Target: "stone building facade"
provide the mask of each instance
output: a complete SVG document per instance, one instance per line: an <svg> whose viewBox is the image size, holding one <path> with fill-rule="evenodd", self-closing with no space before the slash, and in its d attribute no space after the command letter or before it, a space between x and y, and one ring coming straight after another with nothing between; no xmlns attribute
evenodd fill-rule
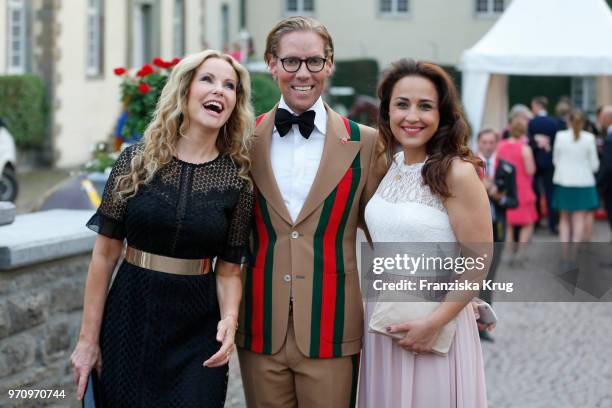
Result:
<svg viewBox="0 0 612 408"><path fill-rule="evenodd" d="M49 108L48 150L58 166L72 166L81 164L89 158L92 144L106 139L113 131L120 110L119 79L113 73L114 67L138 68L155 57L170 59L207 48L223 49L239 41L240 0L0 0L0 75L33 73L42 77L45 81Z"/></svg>

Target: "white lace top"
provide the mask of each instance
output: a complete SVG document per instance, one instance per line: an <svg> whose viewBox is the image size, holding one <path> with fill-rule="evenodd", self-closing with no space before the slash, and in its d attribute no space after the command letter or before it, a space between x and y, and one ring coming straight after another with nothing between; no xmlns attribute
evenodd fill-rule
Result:
<svg viewBox="0 0 612 408"><path fill-rule="evenodd" d="M421 173L424 162L411 165L405 165L403 152L399 152L394 157L394 162L380 184L375 194L366 206L365 215L365 220L374 242L455 242L456 238L452 230L446 209L441 198L433 194L428 186L423 185Z"/></svg>

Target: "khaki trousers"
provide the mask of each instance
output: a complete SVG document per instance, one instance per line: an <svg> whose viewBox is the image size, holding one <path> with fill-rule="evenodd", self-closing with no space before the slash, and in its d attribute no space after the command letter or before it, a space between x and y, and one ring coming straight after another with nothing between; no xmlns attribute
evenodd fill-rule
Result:
<svg viewBox="0 0 612 408"><path fill-rule="evenodd" d="M359 355L325 359L312 359L305 356L300 352L296 343L292 316L290 316L288 329L285 343L277 354L269 355L255 353L247 350L239 349L238 353L247 407L252 408L340 408L344 407L351 408L355 406L356 393L359 364Z"/></svg>

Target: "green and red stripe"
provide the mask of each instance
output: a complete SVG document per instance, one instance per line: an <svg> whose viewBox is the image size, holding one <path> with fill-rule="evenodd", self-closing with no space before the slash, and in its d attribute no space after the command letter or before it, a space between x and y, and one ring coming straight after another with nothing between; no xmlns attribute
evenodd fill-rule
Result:
<svg viewBox="0 0 612 408"><path fill-rule="evenodd" d="M254 251L255 257L255 265L249 269L245 284L245 348L260 353L271 354L272 293L272 277L274 262L274 248L276 241L276 234L273 228L265 199L256 190L255 207Z"/></svg>
<svg viewBox="0 0 612 408"><path fill-rule="evenodd" d="M351 121L346 117L345 116L341 116L341 120L342 119L349 137L350 138L352 138L353 137L352 132L353 134L351 127L353 124L357 129L357 134L359 134L359 131L358 126L355 122Z"/></svg>
<svg viewBox="0 0 612 408"><path fill-rule="evenodd" d="M314 238L314 266L310 357L326 358L342 356L341 348L344 330L345 298L345 276L343 242L344 232L361 175L360 168L360 154L358 153L339 183L330 195L326 198ZM358 125L343 118L351 140L358 141L360 136Z"/></svg>

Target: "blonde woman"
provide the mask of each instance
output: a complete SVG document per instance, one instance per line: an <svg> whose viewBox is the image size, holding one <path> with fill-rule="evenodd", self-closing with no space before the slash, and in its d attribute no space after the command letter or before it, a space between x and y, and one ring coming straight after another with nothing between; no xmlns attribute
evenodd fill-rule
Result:
<svg viewBox="0 0 612 408"><path fill-rule="evenodd" d="M101 406L124 407L222 407L225 401L229 357L234 348L234 339L241 293L240 264L246 261L252 210L252 187L247 175L250 163L246 154L253 123L248 72L230 56L210 50L185 57L175 68L162 92L153 120L145 131L144 142L122 152L109 177L100 208L86 225L98 233L86 282L83 318L79 339L72 357L78 399L82 398L88 376L93 369L98 373ZM108 292L111 276L122 252L124 239L127 243L126 255ZM213 272L211 261L214 257L216 261Z"/></svg>

